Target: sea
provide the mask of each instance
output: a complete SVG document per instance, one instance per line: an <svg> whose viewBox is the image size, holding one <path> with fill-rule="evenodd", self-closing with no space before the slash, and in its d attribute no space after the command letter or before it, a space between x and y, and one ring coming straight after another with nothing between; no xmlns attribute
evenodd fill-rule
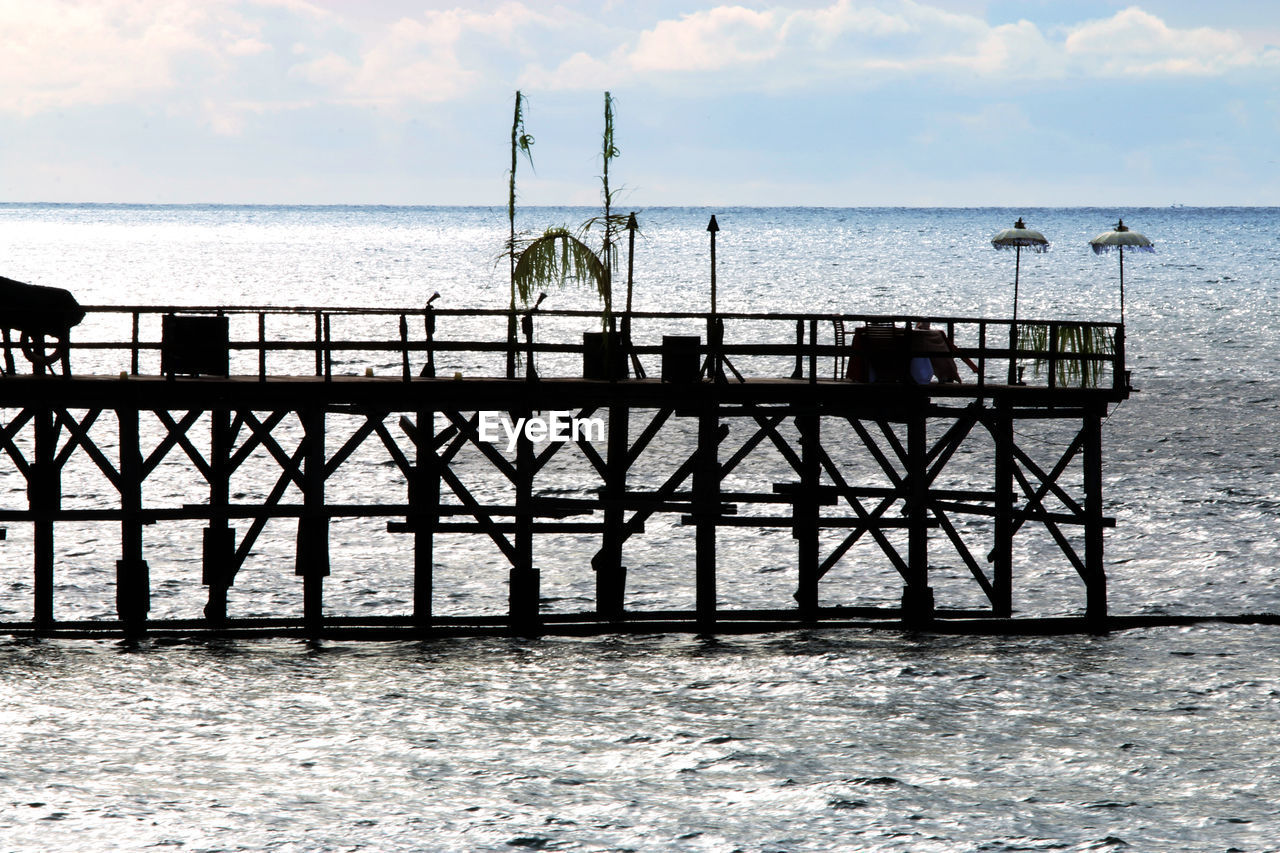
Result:
<svg viewBox="0 0 1280 853"><path fill-rule="evenodd" d="M1280 851L1280 627L1211 622L1058 637L956 636L897 630L829 629L712 637L655 634L407 641L157 640L134 642L0 638L0 852L53 851L769 851ZM1125 253L1125 323L1134 391L1104 422L1106 560L1112 613L1205 616L1280 613L1280 383L1275 349L1280 315L1280 208L658 208L638 210L633 307L644 312L709 308L709 218L715 214L719 310L1009 317L1016 256L993 250L989 239L1020 217L1051 240L1051 251L1019 258L1019 318L1120 320L1119 256L1093 254L1089 239L1123 221L1154 241L1154 253ZM311 305L417 308L438 291L438 308L505 307L508 297L505 207L196 206L0 204L0 276L70 289L84 305ZM408 613L405 555L357 525L334 525L335 566L330 606L355 613ZM111 618L116 530L59 524L58 619ZM200 614L198 528L148 532L157 617ZM726 538L727 589L748 604L777 603L795 550L784 531L769 539ZM441 612L502 606L501 565L462 540L442 549ZM1072 570L1029 543L1014 583L1018 614L1081 612L1084 592ZM268 548L233 591L232 615L297 606L293 565ZM692 565L640 547L627 560L639 594L655 606L692 599ZM565 539L543 556L553 607L588 609L591 551ZM29 535L13 524L0 548L0 621L31 617ZM831 603L897 595L860 576L855 565L823 582ZM594 209L533 207L518 210L520 231L581 223ZM0 504L24 506L25 480L0 457ZM598 309L594 295L572 289L551 291L544 308ZM1065 439L1026 427L1025 444L1051 455Z"/></svg>

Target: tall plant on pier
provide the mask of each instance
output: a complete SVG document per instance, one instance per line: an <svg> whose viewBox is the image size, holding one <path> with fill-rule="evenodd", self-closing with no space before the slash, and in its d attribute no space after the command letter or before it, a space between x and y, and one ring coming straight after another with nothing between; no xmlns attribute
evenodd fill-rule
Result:
<svg viewBox="0 0 1280 853"><path fill-rule="evenodd" d="M580 230L584 235L597 228L602 231L602 245L599 255L603 267L604 283L601 295L605 302L603 317L607 326L612 320L612 289L613 273L618 261L618 248L614 237L626 227L627 217L612 213L617 190L610 186L610 163L621 154L615 143L614 129L613 98L608 90L604 94L604 128L602 136L602 169L601 176L603 213L584 222Z"/></svg>
<svg viewBox="0 0 1280 853"><path fill-rule="evenodd" d="M509 235L505 254L509 257L510 271L510 295L508 325L508 375L514 374L517 346L517 338L515 314L517 293L516 276L517 250L517 239L515 223L516 180L519 155L523 154L532 169L533 165L531 150L534 139L525 129L524 112L527 101L518 89L515 94L513 121L511 131L511 142L508 203ZM527 295L521 299L527 303Z"/></svg>
<svg viewBox="0 0 1280 853"><path fill-rule="evenodd" d="M613 213L612 209L616 191L610 186L609 175L610 163L621 154L614 141L613 100L609 92L605 92L604 109L604 130L602 144L602 185L603 215L589 218L574 231L565 226L552 227L526 245L514 259L512 276L513 288L526 305L538 290L572 283L594 288L603 303L602 324L608 329L612 320L612 272L616 264L617 247L613 236L625 226L626 218ZM603 231L601 248L598 252L588 244L591 233L597 229Z"/></svg>

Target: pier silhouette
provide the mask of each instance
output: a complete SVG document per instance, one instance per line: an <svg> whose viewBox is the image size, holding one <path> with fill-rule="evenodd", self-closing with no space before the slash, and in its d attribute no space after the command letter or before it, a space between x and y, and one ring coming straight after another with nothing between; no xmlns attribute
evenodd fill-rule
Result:
<svg viewBox="0 0 1280 853"><path fill-rule="evenodd" d="M32 528L32 618L0 623L2 633L79 636L222 633L381 636L487 633L584 633L629 630L733 631L867 622L955 630L1014 617L1015 538L1036 533L1049 539L1081 580L1083 624L1102 628L1108 621L1105 568L1102 431L1107 412L1130 394L1121 324L1018 319L1019 328L1042 326L1039 346L1012 346L1011 321L1003 319L837 314L626 312L626 335L599 333L599 315L584 311L446 309L428 305L415 309L236 306L85 306L84 322L58 340L57 357L8 358L0 384L0 452L26 482L25 501L0 504L0 526ZM335 518L381 519L388 533L412 537L413 605L401 615L369 617L327 612L324 585L333 568L330 522ZM57 525L89 521L119 523L115 619L55 620ZM725 528L788 530L795 543L794 607L764 610L738 606L718 589L717 532ZM173 522L201 523L200 581L208 590L203 612L179 619L152 619L146 527ZM692 610L646 611L627 599L627 545L662 547L657 518L693 528ZM293 571L303 591L301 612L249 617L237 614L227 598L266 527L273 520L296 526ZM505 614L437 614L436 547L443 534L470 536L476 561L504 566L508 590ZM538 540L549 533L590 537L595 606L578 613L549 613L541 603ZM545 443L521 431L512 448L481 436L481 412L501 412L513 422L550 410L605 420L604 433ZM885 608L828 603L854 597L830 575L855 548L868 546L901 582ZM330 482L356 453L372 455L394 470L403 492L335 493ZM968 571L986 606L955 607L936 597L930 569L942 554ZM72 461L87 464L106 483L111 505L66 505L61 472ZM920 360L958 359L972 366L959 381L917 383L907 366ZM570 498L544 488L549 462L579 456L583 478ZM1050 421L1070 434L1062 446L1021 442L1017 424ZM173 470L196 476L205 494L198 502L162 498ZM1100 351L1077 352L1059 342L1087 338L1109 342ZM482 465L502 488L481 488L471 479ZM672 430L688 437L647 455ZM1012 364L1037 367L1011 384ZM647 469L643 488L634 473L643 455ZM517 353L504 332L521 327Z"/></svg>

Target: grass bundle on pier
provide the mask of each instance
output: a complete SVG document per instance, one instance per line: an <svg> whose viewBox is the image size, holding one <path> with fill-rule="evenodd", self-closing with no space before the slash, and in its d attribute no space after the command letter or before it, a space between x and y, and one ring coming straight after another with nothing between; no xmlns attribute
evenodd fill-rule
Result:
<svg viewBox="0 0 1280 853"><path fill-rule="evenodd" d="M1097 357L1054 359L1057 384L1064 386L1098 387L1103 376L1104 356L1110 356L1114 351L1114 336L1111 330L1101 327L1078 324L1056 325L1056 352L1060 355ZM1019 349L1047 353L1051 348L1051 324L1033 323L1019 325ZM1050 359L1046 354L1032 359L1032 371L1037 377L1050 368Z"/></svg>

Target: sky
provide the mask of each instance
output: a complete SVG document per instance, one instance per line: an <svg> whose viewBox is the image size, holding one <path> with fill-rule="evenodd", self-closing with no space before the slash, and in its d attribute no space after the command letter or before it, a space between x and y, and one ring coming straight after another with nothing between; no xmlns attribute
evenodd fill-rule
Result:
<svg viewBox="0 0 1280 853"><path fill-rule="evenodd" d="M1280 2L1236 0L1083 0L831 0L780 2L433 2L426 0L0 0L0 202L506 205L513 94L527 95L526 129L534 138L532 167L522 159L516 176L521 204L594 204L598 201L604 91L613 93L618 156L610 169L622 206L875 206L1280 205Z"/></svg>

